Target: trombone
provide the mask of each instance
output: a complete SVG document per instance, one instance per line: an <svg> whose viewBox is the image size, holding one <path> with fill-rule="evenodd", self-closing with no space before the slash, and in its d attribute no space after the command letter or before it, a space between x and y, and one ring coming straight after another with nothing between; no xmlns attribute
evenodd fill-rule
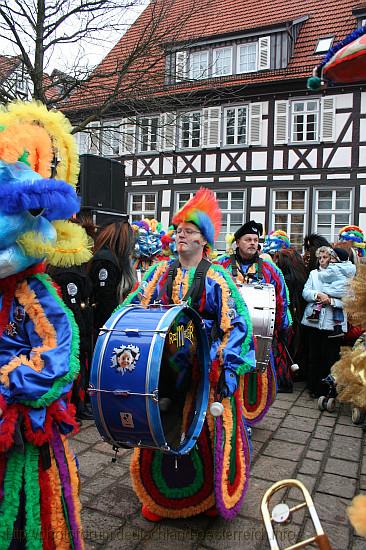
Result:
<svg viewBox="0 0 366 550"><path fill-rule="evenodd" d="M285 523L291 521L291 514L307 506L315 531L315 535L281 550L289 550L302 549L314 542L320 550L331 550L331 548L328 537L323 530L312 499L309 492L301 481L293 479L286 480L278 481L269 488L264 495L261 502L261 512L264 522L271 550L280 550L274 531L272 523ZM296 487L303 493L305 501L290 508L287 504L283 502L273 507L271 515L269 509L269 502L271 497L280 490L289 487Z"/></svg>

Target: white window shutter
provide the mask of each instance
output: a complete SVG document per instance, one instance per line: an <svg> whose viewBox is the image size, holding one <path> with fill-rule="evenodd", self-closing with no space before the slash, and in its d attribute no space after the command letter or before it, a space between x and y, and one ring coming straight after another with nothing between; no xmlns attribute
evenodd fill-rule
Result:
<svg viewBox="0 0 366 550"><path fill-rule="evenodd" d="M179 82L186 79L187 75L188 53L187 51L177 51L176 53L175 64L175 78L176 82Z"/></svg>
<svg viewBox="0 0 366 550"><path fill-rule="evenodd" d="M261 70L270 69L270 36L266 36L264 37L260 37L258 41L258 48L259 52L258 59L258 70Z"/></svg>
<svg viewBox="0 0 366 550"><path fill-rule="evenodd" d="M221 107L211 107L203 110L203 124L202 147L215 147L220 146L221 115Z"/></svg>
<svg viewBox="0 0 366 550"><path fill-rule="evenodd" d="M176 127L177 117L175 113L163 113L160 118L161 124L161 139L160 141L162 150L174 150L176 146Z"/></svg>
<svg viewBox="0 0 366 550"><path fill-rule="evenodd" d="M133 154L135 151L135 138L136 126L135 119L127 118L122 120L121 131L121 154Z"/></svg>
<svg viewBox="0 0 366 550"><path fill-rule="evenodd" d="M327 96L321 98L321 131L320 140L323 142L335 141L335 96Z"/></svg>
<svg viewBox="0 0 366 550"><path fill-rule="evenodd" d="M275 113L274 136L274 144L288 144L288 109L289 109L287 100L283 101L275 101Z"/></svg>
<svg viewBox="0 0 366 550"><path fill-rule="evenodd" d="M249 145L261 145L262 115L262 103L251 103L249 106Z"/></svg>

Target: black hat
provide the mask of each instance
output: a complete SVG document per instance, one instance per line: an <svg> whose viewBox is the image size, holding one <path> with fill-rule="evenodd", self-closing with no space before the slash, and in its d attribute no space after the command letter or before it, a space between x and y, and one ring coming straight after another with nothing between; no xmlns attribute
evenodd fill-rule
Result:
<svg viewBox="0 0 366 550"><path fill-rule="evenodd" d="M240 239L243 235L250 234L254 234L258 236L258 238L262 236L263 232L263 225L252 220L248 222L247 222L240 228L236 231L234 235L234 239L236 240Z"/></svg>
<svg viewBox="0 0 366 550"><path fill-rule="evenodd" d="M337 255L340 261L345 261L349 260L349 256L348 251L340 247L335 247L333 250Z"/></svg>

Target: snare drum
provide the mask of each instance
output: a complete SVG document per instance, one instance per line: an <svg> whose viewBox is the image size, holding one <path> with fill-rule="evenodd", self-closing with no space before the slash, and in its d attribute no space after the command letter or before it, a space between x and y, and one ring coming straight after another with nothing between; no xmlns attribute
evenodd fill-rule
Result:
<svg viewBox="0 0 366 550"><path fill-rule="evenodd" d="M104 440L117 447L144 447L161 450L176 455L189 453L201 432L207 409L209 389L209 346L203 322L199 315L187 305L165 306L150 306L130 305L120 309L112 315L100 332L96 345L92 363L89 390L93 412L97 427Z"/></svg>
<svg viewBox="0 0 366 550"><path fill-rule="evenodd" d="M276 302L275 289L271 284L254 283L252 284L242 284L239 288L240 293L248 308L253 327L253 333L256 339L256 357L257 369L263 372L267 366L270 359L270 354L275 323Z"/></svg>

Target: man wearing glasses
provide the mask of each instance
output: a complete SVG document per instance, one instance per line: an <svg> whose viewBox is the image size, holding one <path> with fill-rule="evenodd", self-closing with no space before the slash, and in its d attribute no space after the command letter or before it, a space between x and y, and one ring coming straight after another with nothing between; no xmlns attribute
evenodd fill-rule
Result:
<svg viewBox="0 0 366 550"><path fill-rule="evenodd" d="M217 400L217 395L221 398L224 409L222 420L225 433L224 441L216 446L215 419L208 413L194 451L181 457L177 469L174 457L158 450L136 449L132 458L131 471L134 489L142 504L142 515L150 521L158 521L163 518L189 517L202 513L232 518L239 512L248 482L250 457L248 451L247 431L242 415L242 391L238 389L244 374L255 369L255 358L253 338L247 308L231 278L221 266L214 265L206 259L206 254L213 245L221 226L221 212L213 192L202 187L173 217L176 233L178 260L161 262L151 266L139 288L126 299L125 304L132 303L151 304L158 301L163 304L179 304L185 300L202 316L209 341L211 365L210 376L211 386L210 403Z"/></svg>

